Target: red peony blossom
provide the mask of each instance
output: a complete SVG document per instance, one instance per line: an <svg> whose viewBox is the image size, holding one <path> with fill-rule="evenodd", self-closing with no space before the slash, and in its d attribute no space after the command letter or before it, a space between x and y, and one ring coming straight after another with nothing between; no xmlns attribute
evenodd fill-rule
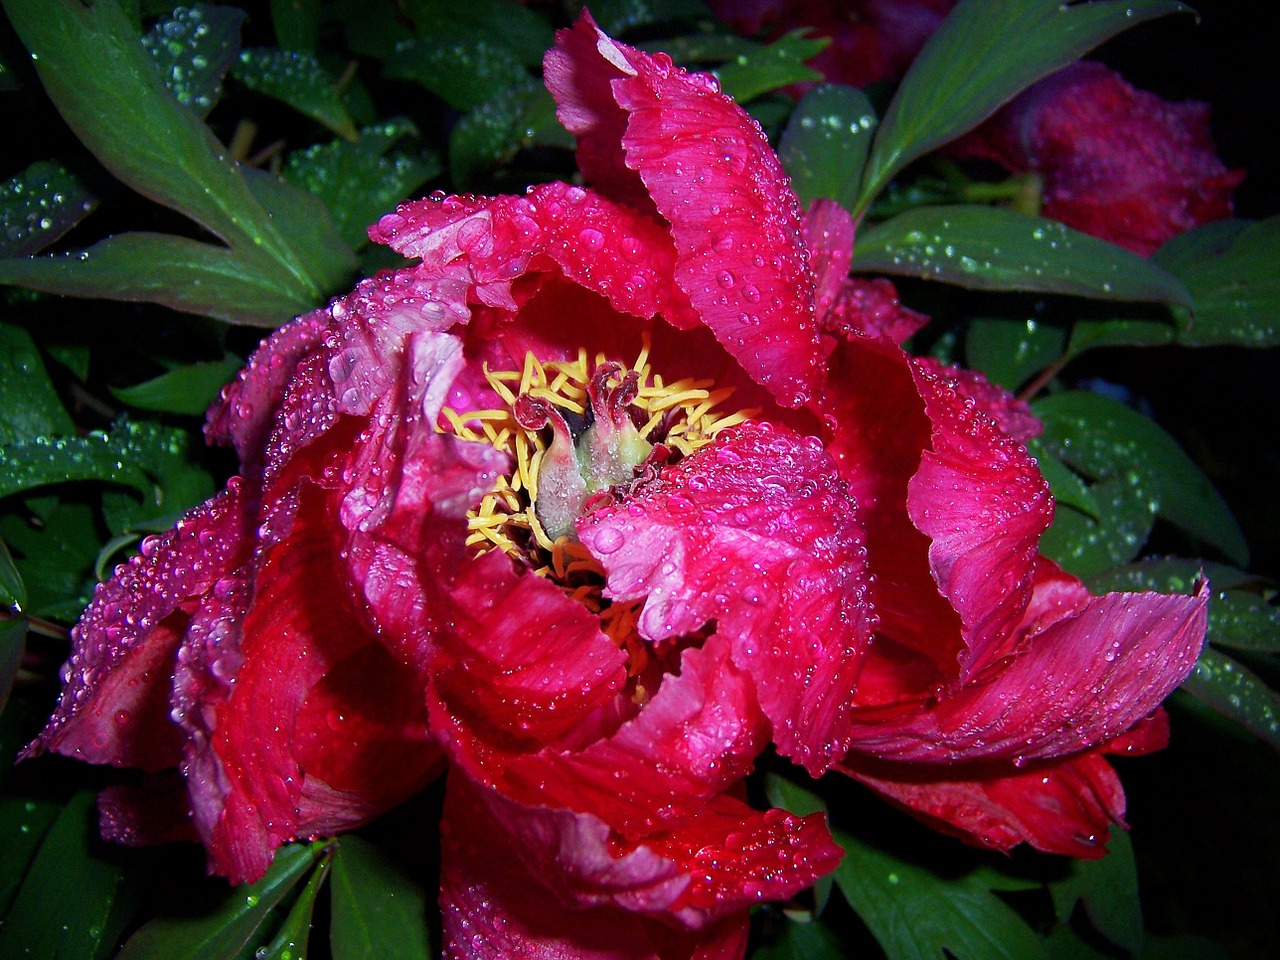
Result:
<svg viewBox="0 0 1280 960"><path fill-rule="evenodd" d="M1103 829L1123 814L1123 795L1104 754L1153 748L1163 736L1158 705L1192 668L1204 636L1206 595L1091 594L1036 552L1052 509L1047 487L1020 441L1039 429L1029 410L978 376L909 357L895 342L920 322L884 286L848 280L854 225L836 205L820 201L805 217L759 127L708 79L612 41L585 15L546 58L546 75L591 190L556 182L498 198L432 196L386 215L370 234L418 263L380 276L269 337L211 413L208 434L240 455L241 475L103 583L77 628L61 706L31 748L155 772L155 781L103 795L103 834L136 843L195 831L215 871L239 882L260 876L282 842L352 828L408 797L447 766L440 893L448 957L741 957L749 904L790 896L833 868L840 857L822 819L750 807L743 782L768 744L814 775L839 768L937 825L979 843L1100 855Z"/></svg>
<svg viewBox="0 0 1280 960"><path fill-rule="evenodd" d="M920 50L952 8L957 0L825 0L816 3L803 0L712 0L708 4L716 16L743 36L763 36L773 39L798 28L808 28L814 36L828 37L832 44L807 63L830 81L861 87L875 82L900 80Z"/></svg>
<svg viewBox="0 0 1280 960"><path fill-rule="evenodd" d="M1043 215L1148 256L1170 238L1197 225L1232 215L1232 193L1244 178L1243 170L1228 170L1218 158L1209 128L1209 105L1197 102L1170 103L1126 83L1120 75L1099 64L1084 62L1071 65L1032 86L956 147L960 153L993 159L1011 172L1035 172L1043 178Z"/></svg>

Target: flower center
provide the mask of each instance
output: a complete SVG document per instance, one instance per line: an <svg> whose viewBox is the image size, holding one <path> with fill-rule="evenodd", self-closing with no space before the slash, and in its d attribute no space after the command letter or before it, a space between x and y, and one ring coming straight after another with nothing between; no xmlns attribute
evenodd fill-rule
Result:
<svg viewBox="0 0 1280 960"><path fill-rule="evenodd" d="M444 407L442 429L464 440L488 444L512 457L514 469L510 477L501 477L468 515L467 544L479 553L499 549L540 576L552 579L601 618L602 627L630 656L629 673L642 674L650 655L635 629L636 614L644 600L616 605L603 596L604 569L576 538L575 518L625 493L645 471L670 464L708 444L723 429L744 422L752 411L723 414L716 408L732 394L732 388L715 390L711 381L686 378L669 384L650 370L648 341L629 368L600 354L591 359L583 348L574 360L542 362L530 351L521 370L484 370L487 381L504 405L461 413Z"/></svg>

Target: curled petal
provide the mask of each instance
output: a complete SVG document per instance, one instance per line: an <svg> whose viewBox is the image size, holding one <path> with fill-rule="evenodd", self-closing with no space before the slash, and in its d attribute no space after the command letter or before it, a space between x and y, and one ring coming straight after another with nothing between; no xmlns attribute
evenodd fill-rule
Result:
<svg viewBox="0 0 1280 960"><path fill-rule="evenodd" d="M532 755L507 759L503 773L504 790L531 803L549 803L593 814L630 839L641 837L669 822L683 820L697 813L710 799L747 775L767 741L767 728L758 706L752 678L733 662L730 644L718 634L699 647L684 650L677 675L665 676L655 695L632 716L618 710L614 715L628 718L613 730L604 724L575 732L582 743L571 739Z"/></svg>
<svg viewBox="0 0 1280 960"><path fill-rule="evenodd" d="M93 600L72 632L72 654L64 670L66 682L58 709L23 755L32 757L47 749L91 762L158 770L178 763L182 741L179 729L169 719L168 693L175 655L191 608L238 562L248 547L248 523L239 478L233 478L224 492L186 515L170 532L145 540L139 554L117 568L113 577L96 588Z"/></svg>
<svg viewBox="0 0 1280 960"><path fill-rule="evenodd" d="M622 147L627 167L637 172L659 213L670 225L677 252L675 278L706 324L753 378L771 390L781 404L797 407L813 395L822 377L812 274L806 262L798 202L760 127L706 77L676 69L664 55L647 55L610 40L585 15L571 31L562 32L556 75L592 77L595 84L608 77L614 100L626 117ZM619 121L598 96L591 102L592 136L616 135ZM610 179L617 183L617 166L611 152L606 166Z"/></svg>
<svg viewBox="0 0 1280 960"><path fill-rule="evenodd" d="M1117 592L1093 598L1030 638L1028 648L986 679L907 711L861 714L855 728L859 751L892 760L952 762L984 758L1026 761L1058 757L1106 743L1128 730L1153 711L1192 670L1204 640L1208 594L1206 584L1193 596Z"/></svg>
<svg viewBox="0 0 1280 960"><path fill-rule="evenodd" d="M552 813L528 812L529 833L508 834L520 811L489 792L481 792L456 775L450 777L442 823L441 901L445 956L457 960L503 960L515 956L592 960L731 960L743 954L747 925L746 910L697 931L681 930L653 917L608 905L613 897L656 906L688 881L675 873L670 862L647 851L611 852L605 839L586 817L564 819ZM569 876L578 887L568 904L545 885L545 879ZM529 867L528 858L539 864L545 860L558 866L551 871ZM601 905L585 908L574 904L585 898ZM487 799L497 802L504 815L500 819ZM595 886L594 898L586 893Z"/></svg>
<svg viewBox="0 0 1280 960"><path fill-rule="evenodd" d="M908 487L907 508L914 526L931 538L928 560L938 587L961 617L966 651L961 659L960 682L964 682L1012 651L1019 635L1015 629L1029 603L1034 584L1039 538L1052 520L1052 498L1032 456L979 408L971 381L955 379L932 365L915 363L913 375L932 425L930 445Z"/></svg>
<svg viewBox="0 0 1280 960"><path fill-rule="evenodd" d="M814 272L817 315L821 324L826 327L825 318L833 306L843 286L847 282L853 251L855 229L851 214L834 201L824 198L816 199L804 216L803 225L804 240L810 255L810 265Z"/></svg>
<svg viewBox="0 0 1280 960"><path fill-rule="evenodd" d="M847 749L850 697L870 635L872 617L867 600L863 549L853 501L835 474L835 465L817 442L757 423L732 432L635 490L623 505L594 511L579 522L579 536L606 569L609 595L623 601L647 598L638 622L641 634L654 643L695 633L711 621L732 644L734 663L753 678L761 707L773 724L773 736L781 751L818 774Z"/></svg>

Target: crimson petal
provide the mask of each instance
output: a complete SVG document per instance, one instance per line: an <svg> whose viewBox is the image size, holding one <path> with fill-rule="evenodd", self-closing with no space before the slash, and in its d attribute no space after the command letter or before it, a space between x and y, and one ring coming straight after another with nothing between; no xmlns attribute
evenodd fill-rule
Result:
<svg viewBox="0 0 1280 960"><path fill-rule="evenodd" d="M190 607L238 562L247 545L246 516L240 479L233 478L223 493L187 514L170 532L144 540L140 553L116 568L114 576L96 588L93 600L72 632L72 654L64 670L66 683L60 704L41 734L24 750L23 757L35 756L47 749L91 762L139 767L152 772L178 763L182 742L179 730L169 719L169 678Z"/></svg>
<svg viewBox="0 0 1280 960"><path fill-rule="evenodd" d="M712 444L638 488L622 505L594 511L579 522L579 537L606 569L609 594L620 601L646 599L638 623L641 634L653 642L693 634L714 620L717 632L731 639L734 662L753 678L761 707L772 722L778 748L818 775L849 748L850 698L870 636L872 616L866 598L864 551L854 503L819 442L762 424L751 424L719 436Z"/></svg>
<svg viewBox="0 0 1280 960"><path fill-rule="evenodd" d="M589 117L588 141L603 143L619 130L618 116L595 94L588 105L556 82L559 77L580 75L602 86L606 80L626 120L621 144L627 167L637 172L660 214L669 222L677 251L675 278L707 325L754 379L771 390L781 404L798 407L815 393L823 375L815 313L814 278L806 263L798 201L759 125L706 77L675 68L665 55L648 55L610 40L586 14L571 31L562 31L551 79L551 92L566 104L565 118L571 125L579 115ZM615 155L610 151L601 167L608 183L619 183Z"/></svg>

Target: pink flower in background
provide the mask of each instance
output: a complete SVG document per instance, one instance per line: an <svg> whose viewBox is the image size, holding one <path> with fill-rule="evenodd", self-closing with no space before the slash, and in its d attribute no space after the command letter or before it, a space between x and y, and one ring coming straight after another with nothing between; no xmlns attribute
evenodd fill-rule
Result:
<svg viewBox="0 0 1280 960"><path fill-rule="evenodd" d="M750 0L746 2L711 0L709 5L716 17L744 36L772 39L797 28L809 28L813 36L831 38L831 45L807 63L830 81L857 86L900 79L919 51L952 8L957 0L823 0L817 3L798 0Z"/></svg>
<svg viewBox="0 0 1280 960"><path fill-rule="evenodd" d="M750 807L744 780L769 744L814 776L839 768L940 827L979 843L1098 855L1105 827L1123 814L1123 795L1104 755L1160 745L1159 704L1192 668L1204 635L1206 595L1091 594L1037 553L1053 504L1023 440L1039 429L1029 410L979 376L908 356L897 344L921 323L885 282L848 279L854 229L847 212L822 201L804 215L762 131L707 78L612 41L585 15L546 58L546 76L591 188L545 183L518 197L428 197L385 216L370 234L418 263L362 282L351 294L273 334L210 415L209 436L236 448L242 474L104 583L77 628L62 705L32 748L180 776L103 797L104 833L137 842L181 834L185 809L215 871L241 881L261 876L281 842L351 828L401 801L447 766L440 900L449 957L741 957L750 904L792 895L835 867L840 855L822 819Z"/></svg>
<svg viewBox="0 0 1280 960"><path fill-rule="evenodd" d="M1076 63L1032 86L956 147L963 154L991 158L1011 172L1037 172L1043 179L1043 215L1148 256L1172 237L1195 226L1232 215L1232 193L1244 178L1244 171L1227 169L1217 156L1210 130L1208 105L1196 102L1171 103L1129 85L1116 73L1097 63Z"/></svg>

